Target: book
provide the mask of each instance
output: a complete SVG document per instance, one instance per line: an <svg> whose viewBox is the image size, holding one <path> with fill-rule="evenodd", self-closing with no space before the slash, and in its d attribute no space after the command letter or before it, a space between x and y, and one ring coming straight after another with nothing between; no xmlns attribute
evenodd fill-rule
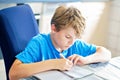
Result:
<svg viewBox="0 0 120 80"><path fill-rule="evenodd" d="M94 73L89 70L85 69L82 67L78 66L74 66L71 70L67 71L64 71L62 72L68 75L73 77L74 78L79 78L79 79L93 74Z"/></svg>
<svg viewBox="0 0 120 80"><path fill-rule="evenodd" d="M79 79L93 74L94 73L90 71L79 66L73 66L75 67L71 68L72 69L68 71L64 71L54 70L48 71L37 74L33 75L36 77L42 80L70 80Z"/></svg>
<svg viewBox="0 0 120 80"><path fill-rule="evenodd" d="M51 70L53 71L48 71L37 74L33 75L36 77L40 79L41 80L74 80L72 78L68 76L57 70Z"/></svg>
<svg viewBox="0 0 120 80"><path fill-rule="evenodd" d="M110 64L107 65L107 66L100 70L94 73L96 75L105 79L106 80L120 80L120 75L119 77L120 71L120 69L119 69L115 67Z"/></svg>

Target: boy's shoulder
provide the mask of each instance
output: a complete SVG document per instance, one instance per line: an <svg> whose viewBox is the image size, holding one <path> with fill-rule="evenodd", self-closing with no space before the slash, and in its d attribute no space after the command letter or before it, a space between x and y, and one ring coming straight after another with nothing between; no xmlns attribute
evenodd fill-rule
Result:
<svg viewBox="0 0 120 80"><path fill-rule="evenodd" d="M81 39L76 39L75 43L83 43L86 42Z"/></svg>
<svg viewBox="0 0 120 80"><path fill-rule="evenodd" d="M37 34L37 35L33 37L33 39L44 38L48 35L46 34Z"/></svg>
<svg viewBox="0 0 120 80"><path fill-rule="evenodd" d="M32 40L43 41L41 40L46 40L46 39L48 35L49 34L38 34L32 38Z"/></svg>
<svg viewBox="0 0 120 80"><path fill-rule="evenodd" d="M74 45L91 45L85 41L81 39L77 39L74 43Z"/></svg>

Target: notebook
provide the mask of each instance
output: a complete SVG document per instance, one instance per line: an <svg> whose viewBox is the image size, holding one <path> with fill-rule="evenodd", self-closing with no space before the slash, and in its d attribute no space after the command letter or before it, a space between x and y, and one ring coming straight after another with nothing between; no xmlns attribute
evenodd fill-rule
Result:
<svg viewBox="0 0 120 80"><path fill-rule="evenodd" d="M34 75L36 77L42 80L70 80L79 79L93 74L94 73L89 70L83 68L79 66L74 66L71 70L67 71L60 71L56 70L48 71Z"/></svg>

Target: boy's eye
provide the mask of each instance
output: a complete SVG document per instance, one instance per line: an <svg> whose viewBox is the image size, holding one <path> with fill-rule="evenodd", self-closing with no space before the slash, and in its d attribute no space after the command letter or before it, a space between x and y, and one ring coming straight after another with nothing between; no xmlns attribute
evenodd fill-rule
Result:
<svg viewBox="0 0 120 80"><path fill-rule="evenodd" d="M70 36L65 36L66 38L70 38Z"/></svg>

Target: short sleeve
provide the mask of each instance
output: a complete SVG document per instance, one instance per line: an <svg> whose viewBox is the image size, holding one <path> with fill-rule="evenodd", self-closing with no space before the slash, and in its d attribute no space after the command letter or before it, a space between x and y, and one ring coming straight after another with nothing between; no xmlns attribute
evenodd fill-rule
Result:
<svg viewBox="0 0 120 80"><path fill-rule="evenodd" d="M89 44L81 40L77 40L74 44L74 48L76 49L76 53L80 55L85 57L86 56L93 54L96 52L96 45L92 44Z"/></svg>
<svg viewBox="0 0 120 80"><path fill-rule="evenodd" d="M39 47L40 47L39 43L36 38L33 38L28 44L24 51L23 51L17 55L16 54L16 58L23 62L24 63L31 63L37 61L37 56L38 56L40 51Z"/></svg>

